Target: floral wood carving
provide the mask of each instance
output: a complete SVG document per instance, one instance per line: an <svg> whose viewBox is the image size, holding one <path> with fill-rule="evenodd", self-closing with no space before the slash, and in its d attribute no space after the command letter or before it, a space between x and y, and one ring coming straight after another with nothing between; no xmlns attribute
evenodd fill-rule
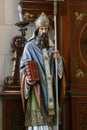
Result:
<svg viewBox="0 0 87 130"><path fill-rule="evenodd" d="M76 12L78 11L74 12L75 22L75 26L77 27L83 18L83 17L87 15L87 13L85 12Z"/></svg>
<svg viewBox="0 0 87 130"><path fill-rule="evenodd" d="M78 103L77 107L77 111L78 115L77 114L78 119L77 120L78 126L78 130L87 130L87 103Z"/></svg>
<svg viewBox="0 0 87 130"><path fill-rule="evenodd" d="M76 63L75 64L76 76L78 78L87 78L87 73L84 73L78 62Z"/></svg>

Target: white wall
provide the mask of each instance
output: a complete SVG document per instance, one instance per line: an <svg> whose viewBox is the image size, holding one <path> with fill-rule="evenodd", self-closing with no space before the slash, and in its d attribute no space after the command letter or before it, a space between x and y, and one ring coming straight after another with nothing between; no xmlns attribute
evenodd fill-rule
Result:
<svg viewBox="0 0 87 130"><path fill-rule="evenodd" d="M11 76L12 72L12 67L13 63L11 59L12 57L12 55L10 51L11 51L11 45L10 47L11 41L11 40L14 36L19 35L20 35L19 27L15 26L15 23L18 22L19 22L19 17L17 8L18 4L21 1L19 0L0 0L0 91L2 90L3 86L3 82L5 77L10 76ZM26 35L26 39L27 39L32 35L34 28L34 26L32 25L28 25L28 30ZM0 130L2 130L2 103L0 98Z"/></svg>

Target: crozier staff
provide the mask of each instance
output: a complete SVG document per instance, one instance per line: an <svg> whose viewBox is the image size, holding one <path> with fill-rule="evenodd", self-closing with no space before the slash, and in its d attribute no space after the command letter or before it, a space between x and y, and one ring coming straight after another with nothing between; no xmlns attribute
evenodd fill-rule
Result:
<svg viewBox="0 0 87 130"><path fill-rule="evenodd" d="M61 80L63 76L63 61L61 56L58 50L55 51L54 47L54 43L50 40L48 36L49 26L49 20L47 16L44 12L42 12L38 19L35 21L36 29L32 38L28 41L27 42L24 49L20 64L20 70L21 84L23 106L23 108L26 103L25 110L25 125L28 130L56 130L56 98L55 77L55 57L57 60L57 68L58 80ZM33 82L30 69L28 65L28 63L26 67L26 62L30 63L28 62L33 61L37 64L37 67L39 75L39 81L35 80ZM39 84L39 87L36 95L35 91L35 87L36 89L38 86ZM38 102L37 99L38 99L40 103L38 106ZM25 77L24 75L25 73ZM24 76L24 80L23 78Z"/></svg>

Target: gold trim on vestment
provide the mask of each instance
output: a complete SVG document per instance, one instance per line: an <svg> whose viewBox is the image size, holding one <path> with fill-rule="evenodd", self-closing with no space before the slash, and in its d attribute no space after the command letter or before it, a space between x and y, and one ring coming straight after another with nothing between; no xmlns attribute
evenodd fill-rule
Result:
<svg viewBox="0 0 87 130"><path fill-rule="evenodd" d="M48 92L48 103L49 115L54 115L55 114L54 107L54 100L53 95L52 82L52 77L50 73L49 59L47 52L47 49L45 48L43 49L42 50L44 61L45 69L47 82Z"/></svg>

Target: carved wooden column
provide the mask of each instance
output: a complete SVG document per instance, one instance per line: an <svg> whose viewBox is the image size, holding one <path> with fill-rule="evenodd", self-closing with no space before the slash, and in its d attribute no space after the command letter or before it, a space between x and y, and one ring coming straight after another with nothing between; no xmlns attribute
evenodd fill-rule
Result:
<svg viewBox="0 0 87 130"><path fill-rule="evenodd" d="M67 70L68 88L67 94L71 97L69 98L71 103L70 104L71 107L70 112L71 110L70 117L70 121L72 128L70 129L75 130L86 130L87 128L87 88L87 7L87 1L83 0L67 0L61 5L60 6L60 11L59 15L60 19L59 25L59 39L61 51L65 59L66 66ZM64 125L65 129L67 129L66 125L65 127ZM66 114L66 117L67 119L67 115ZM66 112L67 113L67 109Z"/></svg>

